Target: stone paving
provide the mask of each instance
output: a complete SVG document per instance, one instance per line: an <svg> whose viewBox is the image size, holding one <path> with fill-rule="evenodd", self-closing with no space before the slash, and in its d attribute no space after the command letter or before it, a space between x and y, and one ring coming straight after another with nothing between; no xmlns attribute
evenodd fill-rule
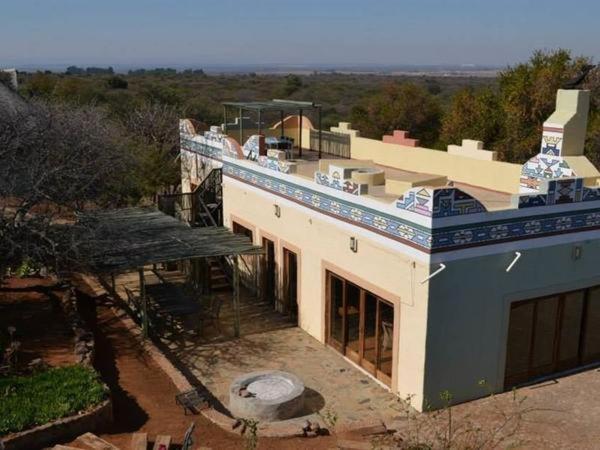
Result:
<svg viewBox="0 0 600 450"><path fill-rule="evenodd" d="M193 342L193 338L189 339L183 347L181 340L174 342L164 342L175 356L203 383L224 406L228 406L229 397L228 390L232 380L238 376L251 371L276 369L293 373L304 382L306 389L306 403L303 420L308 417L323 423L323 419L318 413L337 416L337 424L349 424L356 421L366 421L380 419L388 423L399 418L404 407L397 397L347 361L333 350L322 344L299 328L295 327L242 336L240 339L224 342L198 345Z"/></svg>

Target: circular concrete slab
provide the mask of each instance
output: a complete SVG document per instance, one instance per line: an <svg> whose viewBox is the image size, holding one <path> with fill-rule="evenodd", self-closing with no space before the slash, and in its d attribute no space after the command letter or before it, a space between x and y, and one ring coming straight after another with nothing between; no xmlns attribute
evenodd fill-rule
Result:
<svg viewBox="0 0 600 450"><path fill-rule="evenodd" d="M248 373L236 378L231 385L229 395L229 409L236 417L245 418L252 418L264 421L276 421L289 419L298 415L304 407L304 384L299 378L290 373L273 370Z"/></svg>

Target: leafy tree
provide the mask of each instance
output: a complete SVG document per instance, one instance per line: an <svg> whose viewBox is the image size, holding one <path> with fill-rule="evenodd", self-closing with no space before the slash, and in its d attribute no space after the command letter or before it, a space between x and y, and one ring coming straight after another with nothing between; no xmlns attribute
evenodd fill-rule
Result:
<svg viewBox="0 0 600 450"><path fill-rule="evenodd" d="M559 49L552 52L536 51L528 62L519 64L500 73L499 78L499 91L500 105L504 120L504 138L497 142L494 146L506 161L524 162L538 152L543 121L552 113L555 107L556 91L568 80L576 76L581 70L584 65L589 63L589 59L582 57L572 57L569 50Z"/></svg>
<svg viewBox="0 0 600 450"><path fill-rule="evenodd" d="M83 105L88 104L94 104L103 100L104 94L99 86L92 80L87 78L73 77L66 77L58 80L53 91L53 97L60 101L64 101L71 102Z"/></svg>
<svg viewBox="0 0 600 450"><path fill-rule="evenodd" d="M30 77L26 86L23 90L25 94L31 97L48 98L53 94L57 81L56 77L50 74L40 73L42 72L37 72Z"/></svg>
<svg viewBox="0 0 600 450"><path fill-rule="evenodd" d="M411 83L396 83L388 83L381 91L373 95L352 110L352 122L356 128L360 130L362 135L378 139L394 130L399 129L408 131L410 135L421 140L424 145L431 145L437 141L441 115L441 110L438 101L424 87Z"/></svg>
<svg viewBox="0 0 600 450"><path fill-rule="evenodd" d="M85 75L86 72L85 69L75 66L68 66L65 72L67 76L68 75Z"/></svg>
<svg viewBox="0 0 600 450"><path fill-rule="evenodd" d="M302 80L298 75L290 74L285 77L281 90L281 94L285 97L289 97L300 89L303 85Z"/></svg>
<svg viewBox="0 0 600 450"><path fill-rule="evenodd" d="M517 163L523 163L539 152L543 121L555 110L556 91L567 81L577 76L585 65L589 63L589 59L584 57L573 57L568 50L561 49L552 51L536 51L528 61L508 68L500 73L497 92L488 89L480 91L460 91L453 99L449 109L443 120L440 144L457 143L463 138L472 138L485 141L487 148L498 151L501 159ZM599 120L595 118L600 91L600 82L596 82L596 90L592 89L592 102L589 133L593 133ZM600 151L594 143L593 134L589 134L592 138L585 149L592 160L600 160L596 154Z"/></svg>
<svg viewBox="0 0 600 450"><path fill-rule="evenodd" d="M442 120L439 147L445 149L448 144L460 144L462 139L466 138L480 140L486 143L494 143L500 138L502 131L503 119L497 94L488 88L475 91L469 87L456 93L452 98L451 103Z"/></svg>
<svg viewBox="0 0 600 450"><path fill-rule="evenodd" d="M107 80L107 84L109 88L114 89L127 89L128 87L128 81L118 76L112 76Z"/></svg>

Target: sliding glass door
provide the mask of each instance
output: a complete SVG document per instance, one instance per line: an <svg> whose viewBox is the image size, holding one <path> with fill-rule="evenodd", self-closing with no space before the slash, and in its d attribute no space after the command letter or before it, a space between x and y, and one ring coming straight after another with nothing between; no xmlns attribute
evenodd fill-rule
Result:
<svg viewBox="0 0 600 450"><path fill-rule="evenodd" d="M391 385L393 349L394 309L393 305L359 286L331 272L327 272L328 324L328 333L327 340L328 344L388 385Z"/></svg>
<svg viewBox="0 0 600 450"><path fill-rule="evenodd" d="M505 389L533 379L598 361L600 360L600 288L596 287L557 295L512 303L511 308L508 335L505 374Z"/></svg>

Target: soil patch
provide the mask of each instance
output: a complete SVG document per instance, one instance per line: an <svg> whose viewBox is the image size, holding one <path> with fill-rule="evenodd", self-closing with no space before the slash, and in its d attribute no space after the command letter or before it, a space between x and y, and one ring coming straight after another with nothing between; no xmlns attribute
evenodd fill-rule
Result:
<svg viewBox="0 0 600 450"><path fill-rule="evenodd" d="M16 329L14 339L21 343L18 359L20 365L25 365L33 359L42 358L47 365L54 366L63 366L77 363L77 359L74 353L74 337L68 322L59 305L51 300L43 291L54 285L54 280L41 278L12 278L3 283L0 292L0 333L3 339L7 340L7 329L10 325Z"/></svg>

